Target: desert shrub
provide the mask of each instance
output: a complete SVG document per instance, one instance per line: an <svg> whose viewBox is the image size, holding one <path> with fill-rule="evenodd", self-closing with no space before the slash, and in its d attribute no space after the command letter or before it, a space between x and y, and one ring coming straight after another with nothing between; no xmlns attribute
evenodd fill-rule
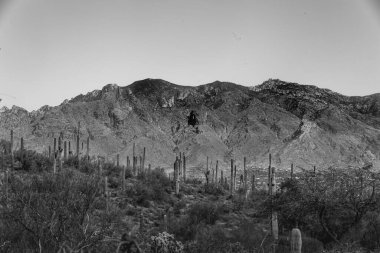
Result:
<svg viewBox="0 0 380 253"><path fill-rule="evenodd" d="M187 184L198 185L202 184L203 183L202 180L201 180L198 178L190 178L192 179L187 179L186 182Z"/></svg>
<svg viewBox="0 0 380 253"><path fill-rule="evenodd" d="M148 207L149 205L149 201L155 201L159 202L166 201L169 199L170 186L170 182L164 173L160 170L155 169L149 172L144 173L133 187L127 188L127 194L134 197L132 198L137 204Z"/></svg>
<svg viewBox="0 0 380 253"><path fill-rule="evenodd" d="M21 169L26 171L35 172L52 171L53 169L53 164L51 160L47 157L41 154L34 151L28 150L24 150L22 159L22 153L19 151L14 152L14 159L15 163L19 163L21 165ZM8 160L10 160L10 156L8 156Z"/></svg>
<svg viewBox="0 0 380 253"><path fill-rule="evenodd" d="M192 205L189 210L188 212L188 216L192 224L198 224L202 222L206 224L213 225L219 219L224 207L213 203L203 202L199 202L197 203Z"/></svg>
<svg viewBox="0 0 380 253"><path fill-rule="evenodd" d="M185 251L193 253L197 252L202 253L235 253L233 252L249 253L240 242L236 241L227 235L225 230L219 227L203 225L198 228L195 240L185 243Z"/></svg>
<svg viewBox="0 0 380 253"><path fill-rule="evenodd" d="M182 241L186 241L193 240L195 237L198 226L198 224L195 224L191 223L191 221L188 216L177 218L173 216L169 217L168 231L173 234L175 235L175 237Z"/></svg>
<svg viewBox="0 0 380 253"><path fill-rule="evenodd" d="M169 231L182 241L188 241L194 239L200 227L204 225L213 225L220 217L220 215L223 211L224 207L212 203L202 202L191 205L187 212L186 216L178 218L170 217L169 221Z"/></svg>
<svg viewBox="0 0 380 253"><path fill-rule="evenodd" d="M349 231L346 235L344 239L346 243L350 243L351 244L355 242L359 245L367 249L374 250L380 248L380 240L379 236L380 232L380 216L379 212L375 211L371 211L366 214L363 218L359 225Z"/></svg>
<svg viewBox="0 0 380 253"><path fill-rule="evenodd" d="M115 164L107 162L102 165L102 172L104 176L120 178L121 176L123 167L121 166L113 165ZM126 174L126 178L131 178L132 176L132 172L130 168L127 168L126 171L125 176Z"/></svg>
<svg viewBox="0 0 380 253"><path fill-rule="evenodd" d="M173 235L166 232L161 232L163 233L160 233L156 236L151 236L150 244L151 246L151 252L158 253L182 253L184 248L183 244L179 241L176 241Z"/></svg>
<svg viewBox="0 0 380 253"><path fill-rule="evenodd" d="M220 196L225 194L224 188L221 185L217 184L205 184L203 187L204 193L216 196Z"/></svg>
<svg viewBox="0 0 380 253"><path fill-rule="evenodd" d="M246 249L252 251L261 249L262 245L265 249L269 248L269 244L271 243L269 240L265 240L266 236L265 232L263 230L263 226L259 224L259 223L255 221L245 220L241 220L239 224L238 228L232 231L232 235L229 237L233 238L233 241L239 242ZM261 246L262 242L264 242L263 246L262 244Z"/></svg>
<svg viewBox="0 0 380 253"><path fill-rule="evenodd" d="M338 245L346 242L351 243L355 241L359 242L368 249L372 249L379 248L379 244L372 235L378 231L376 218L366 226L359 229L361 223L366 222L367 214L379 212L380 207L377 203L380 198L378 194L375 190L380 183L379 173L371 169L371 165L363 168L350 168L346 170L342 169L331 168L315 173L308 171L299 174L299 178L296 180L287 179L280 186L279 192L274 197L268 197L259 203L258 208L262 216L268 216L272 210L277 211L280 225L281 224L289 231L297 222L303 232L327 245Z"/></svg>
<svg viewBox="0 0 380 253"><path fill-rule="evenodd" d="M178 201L174 204L173 209L173 211L175 215L179 215L180 214L180 210L186 207L186 202L185 200L182 200Z"/></svg>
<svg viewBox="0 0 380 253"><path fill-rule="evenodd" d="M92 212L99 196L96 178L82 175L76 173L71 171L63 171L65 172L54 174L44 173L39 175L35 175L29 178L23 179L17 176L12 176L9 181L9 193L7 199L3 194L0 198L0 204L2 207L0 211L0 244L5 246L1 249L7 252L41 252L55 252L65 243L69 245L73 248L77 248L87 245L94 247L99 244L105 230L95 226L90 222L97 219Z"/></svg>

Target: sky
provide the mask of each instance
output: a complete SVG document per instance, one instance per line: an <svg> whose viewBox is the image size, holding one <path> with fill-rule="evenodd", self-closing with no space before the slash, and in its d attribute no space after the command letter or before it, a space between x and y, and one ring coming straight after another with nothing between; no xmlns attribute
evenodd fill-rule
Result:
<svg viewBox="0 0 380 253"><path fill-rule="evenodd" d="M219 80L250 86L258 85L271 78L311 85L329 89L350 96L362 96L380 92L380 0L119 0L0 0L0 96L3 100L0 106L15 104L31 111L46 105L56 106L63 101L113 83L124 86L145 78L159 78L181 85L199 85Z"/></svg>

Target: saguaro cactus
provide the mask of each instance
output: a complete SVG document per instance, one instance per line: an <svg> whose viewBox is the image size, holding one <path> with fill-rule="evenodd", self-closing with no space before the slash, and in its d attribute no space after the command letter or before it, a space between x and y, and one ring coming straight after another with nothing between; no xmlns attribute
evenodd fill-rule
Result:
<svg viewBox="0 0 380 253"><path fill-rule="evenodd" d="M184 152L183 154L183 179L185 183L186 181L186 158Z"/></svg>
<svg viewBox="0 0 380 253"><path fill-rule="evenodd" d="M128 155L127 158L127 169L130 169L130 160Z"/></svg>
<svg viewBox="0 0 380 253"><path fill-rule="evenodd" d="M125 188L125 180L126 172L126 168L124 165L122 168L122 183L121 181L122 185L122 189L124 192Z"/></svg>
<svg viewBox="0 0 380 253"><path fill-rule="evenodd" d="M293 175L294 171L293 166L293 162L291 165L291 179L293 179Z"/></svg>
<svg viewBox="0 0 380 253"><path fill-rule="evenodd" d="M176 195L180 194L179 193L179 189L180 191L179 186L180 188L179 183L179 161L177 156L176 160L175 165L174 175L175 173L175 187Z"/></svg>
<svg viewBox="0 0 380 253"><path fill-rule="evenodd" d="M144 173L145 168L145 164L146 154L146 149L144 146L143 150L142 165L142 170Z"/></svg>
<svg viewBox="0 0 380 253"><path fill-rule="evenodd" d="M119 167L119 162L120 156L121 155L117 154L117 165L116 163L117 167Z"/></svg>
<svg viewBox="0 0 380 253"><path fill-rule="evenodd" d="M108 178L109 177L105 176L104 181L105 185L104 186L104 191L106 202L106 211L108 215L109 212L109 199L108 184Z"/></svg>
<svg viewBox="0 0 380 253"><path fill-rule="evenodd" d="M57 153L59 152L55 151L53 155L54 155L53 166L53 173L55 174L57 171L57 167L56 169L57 165Z"/></svg>
<svg viewBox="0 0 380 253"><path fill-rule="evenodd" d="M11 160L11 168L13 171L14 167L14 159L13 144L14 138L13 134L13 130L11 130L10 143Z"/></svg>
<svg viewBox="0 0 380 253"><path fill-rule="evenodd" d="M64 141L64 159L66 162L67 158L67 143L68 142Z"/></svg>
<svg viewBox="0 0 380 253"><path fill-rule="evenodd" d="M133 154L132 163L133 169L133 173L136 177L136 164L135 149L135 143L133 143Z"/></svg>
<svg viewBox="0 0 380 253"><path fill-rule="evenodd" d="M79 170L80 166L80 122L78 122L78 126L76 139L77 157L77 163L78 163L77 167Z"/></svg>
<svg viewBox="0 0 380 253"><path fill-rule="evenodd" d="M243 160L243 178L244 182L243 184L244 190L247 190L247 176L246 161L246 157L244 157Z"/></svg>
<svg viewBox="0 0 380 253"><path fill-rule="evenodd" d="M21 163L23 167L24 164L24 140L22 136L21 138L21 145L20 149Z"/></svg>
<svg viewBox="0 0 380 253"><path fill-rule="evenodd" d="M271 188L272 190L271 185L272 172L271 165L271 154L269 154L269 160L268 175L268 194L271 195Z"/></svg>
<svg viewBox="0 0 380 253"><path fill-rule="evenodd" d="M302 251L302 237L300 229L296 228L293 228L291 232L291 240L290 238L291 246L291 253L301 253Z"/></svg>
<svg viewBox="0 0 380 253"><path fill-rule="evenodd" d="M5 149L1 150L1 168L4 172L5 168L4 159L5 154L5 150L3 150Z"/></svg>
<svg viewBox="0 0 380 253"><path fill-rule="evenodd" d="M236 189L236 179L237 167L235 164L234 169L234 176L233 185L235 191Z"/></svg>
<svg viewBox="0 0 380 253"><path fill-rule="evenodd" d="M209 165L208 167L209 163L209 158L207 155L206 168L207 173L209 170Z"/></svg>
<svg viewBox="0 0 380 253"><path fill-rule="evenodd" d="M61 135L58 139L58 158L59 170L62 170L62 160L61 158L63 149L62 148L62 142Z"/></svg>
<svg viewBox="0 0 380 253"><path fill-rule="evenodd" d="M215 176L215 182L218 183L218 160L216 161Z"/></svg>
<svg viewBox="0 0 380 253"><path fill-rule="evenodd" d="M89 162L90 158L89 154L90 152L90 138L88 135L87 139L86 148L86 158Z"/></svg>
<svg viewBox="0 0 380 253"><path fill-rule="evenodd" d="M230 185L230 193L232 196L233 192L233 188L234 190L233 186L235 185L233 185L234 169L234 162L232 158L231 160L231 170Z"/></svg>
<svg viewBox="0 0 380 253"><path fill-rule="evenodd" d="M51 158L51 147L49 144L48 153L48 157L50 161Z"/></svg>
<svg viewBox="0 0 380 253"><path fill-rule="evenodd" d="M164 230L167 231L168 227L168 218L166 214L164 216Z"/></svg>
<svg viewBox="0 0 380 253"><path fill-rule="evenodd" d="M269 158L268 177L268 187L269 195L273 196L276 192L276 185L275 168L271 166L271 154L269 154ZM272 210L271 217L271 233L275 241L274 248L278 239L278 225L277 212L273 212Z"/></svg>

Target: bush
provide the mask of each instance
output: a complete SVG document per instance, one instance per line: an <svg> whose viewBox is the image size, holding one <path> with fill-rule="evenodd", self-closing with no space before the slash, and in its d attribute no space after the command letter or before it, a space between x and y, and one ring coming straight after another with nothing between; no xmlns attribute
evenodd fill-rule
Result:
<svg viewBox="0 0 380 253"><path fill-rule="evenodd" d="M153 236L152 235L150 244L151 246L151 252L158 253L182 253L184 248L183 244L179 241L175 241L174 235L172 235L166 232L161 232L163 233L159 233L157 236Z"/></svg>
<svg viewBox="0 0 380 253"><path fill-rule="evenodd" d="M231 238L226 234L225 230L219 227L202 225L198 229L196 237L196 240L186 243L185 248L186 252L196 253L233 253L237 252L242 253L248 253L248 252L241 243Z"/></svg>
<svg viewBox="0 0 380 253"><path fill-rule="evenodd" d="M188 215L190 220L193 224L198 224L202 222L206 224L213 225L219 219L221 214L223 211L223 207L217 205L213 203L201 202L195 204L190 207Z"/></svg>
<svg viewBox="0 0 380 253"><path fill-rule="evenodd" d="M210 184L206 184L203 186L204 192L204 193L216 196L220 196L225 194L224 188L221 185L217 184L212 184L208 183Z"/></svg>
<svg viewBox="0 0 380 253"><path fill-rule="evenodd" d="M166 175L160 170L156 169L149 172L147 172L142 175L140 175L139 180L134 186L127 189L127 194L133 197L133 200L138 204L149 208L149 201L155 201L159 202L168 201L169 197L170 187L170 182Z"/></svg>
<svg viewBox="0 0 380 253"><path fill-rule="evenodd" d="M9 181L9 193L7 199L4 195L0 197L0 204L2 208L0 212L0 244L5 246L1 249L7 252L36 252L41 250L44 252L56 252L64 243L73 248L80 247L84 245L96 246L102 238L104 230L91 224L92 220L97 218L93 215L94 205L99 196L98 183L96 178L86 176L70 171L65 171L54 175L47 173L24 179L16 176L12 176Z"/></svg>
<svg viewBox="0 0 380 253"><path fill-rule="evenodd" d="M33 172L37 172L52 171L53 169L53 162L47 157L34 151L28 150L24 150L23 155L23 160L22 157L22 153L19 151L14 152L14 162L20 164L22 170ZM9 163L10 161L10 154L8 157ZM22 163L20 162L23 161Z"/></svg>

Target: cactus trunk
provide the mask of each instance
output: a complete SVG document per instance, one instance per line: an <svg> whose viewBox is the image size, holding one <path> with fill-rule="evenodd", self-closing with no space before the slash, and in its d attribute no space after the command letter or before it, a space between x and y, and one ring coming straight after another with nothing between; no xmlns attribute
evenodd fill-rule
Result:
<svg viewBox="0 0 380 253"><path fill-rule="evenodd" d="M297 228L293 228L291 232L291 253L301 253L302 251L302 238L301 231Z"/></svg>
<svg viewBox="0 0 380 253"><path fill-rule="evenodd" d="M244 179L243 178L244 182L243 184L244 190L247 190L247 176L246 161L246 157L244 157L243 161L243 165Z"/></svg>
<svg viewBox="0 0 380 253"><path fill-rule="evenodd" d="M21 143L20 154L21 158L20 156L21 159L21 163L23 167L24 163L24 140L22 136L21 139Z"/></svg>
<svg viewBox="0 0 380 253"><path fill-rule="evenodd" d="M231 170L230 185L230 193L232 196L233 192L233 184L234 168L234 162L232 158L231 160Z"/></svg>
<svg viewBox="0 0 380 253"><path fill-rule="evenodd" d="M80 122L78 122L78 126L76 139L77 157L77 169L81 168L80 167Z"/></svg>
<svg viewBox="0 0 380 253"><path fill-rule="evenodd" d="M68 160L67 159L67 143L68 142L64 141L64 161Z"/></svg>
<svg viewBox="0 0 380 253"><path fill-rule="evenodd" d="M106 175L105 179L105 183L104 188L106 203L106 211L108 215L109 212L109 200L108 185L108 178Z"/></svg>
<svg viewBox="0 0 380 253"><path fill-rule="evenodd" d="M87 139L86 148L86 158L89 162L90 158L89 154L90 152L90 138L88 135Z"/></svg>
<svg viewBox="0 0 380 253"><path fill-rule="evenodd" d="M185 183L186 181L186 158L184 152L183 154L183 179Z"/></svg>
<svg viewBox="0 0 380 253"><path fill-rule="evenodd" d="M13 171L14 167L14 160L13 145L14 137L13 130L11 130L10 143L11 160L11 168Z"/></svg>
<svg viewBox="0 0 380 253"><path fill-rule="evenodd" d="M215 176L215 182L218 183L218 160L216 161Z"/></svg>

